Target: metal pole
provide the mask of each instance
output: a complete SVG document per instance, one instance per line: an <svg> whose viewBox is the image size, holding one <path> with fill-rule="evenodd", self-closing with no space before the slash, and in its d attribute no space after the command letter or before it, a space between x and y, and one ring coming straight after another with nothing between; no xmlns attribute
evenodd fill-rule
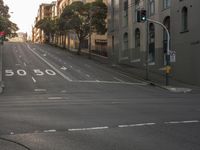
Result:
<svg viewBox="0 0 200 150"><path fill-rule="evenodd" d="M145 57L146 61L146 80L149 80L149 65L148 61L149 53L149 26L148 28L149 24L147 19L146 24L146 35L147 33L146 38L147 38L146 41L146 59ZM147 17L148 15L148 0L146 0L146 7Z"/></svg>
<svg viewBox="0 0 200 150"><path fill-rule="evenodd" d="M166 62L167 60L166 67L166 86L170 85L169 84L169 78L170 64L170 36L169 31L166 27L165 25L160 22L154 20L148 19L147 20L147 21L152 22L158 24L164 28L167 34L167 49Z"/></svg>

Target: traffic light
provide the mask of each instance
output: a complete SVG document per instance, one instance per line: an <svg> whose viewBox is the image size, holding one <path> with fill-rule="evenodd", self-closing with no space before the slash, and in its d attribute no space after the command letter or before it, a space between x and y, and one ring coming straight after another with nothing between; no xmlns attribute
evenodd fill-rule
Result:
<svg viewBox="0 0 200 150"><path fill-rule="evenodd" d="M140 11L141 13L141 21L144 22L147 20L146 11L147 10L142 10Z"/></svg>
<svg viewBox="0 0 200 150"><path fill-rule="evenodd" d="M145 22L147 20L146 11L147 10L140 10L138 11L137 12L137 22Z"/></svg>

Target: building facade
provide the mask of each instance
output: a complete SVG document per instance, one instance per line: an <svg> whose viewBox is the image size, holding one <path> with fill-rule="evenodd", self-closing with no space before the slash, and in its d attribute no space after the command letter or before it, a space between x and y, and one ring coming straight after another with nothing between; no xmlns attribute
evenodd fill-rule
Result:
<svg viewBox="0 0 200 150"><path fill-rule="evenodd" d="M175 62L171 62L172 68L172 77L183 82L200 85L200 72L198 68L198 57L200 45L199 37L200 30L199 28L200 22L194 17L198 11L198 6L200 6L200 1L192 0L109 0L108 4L109 8L108 25L108 43L109 55L113 63L125 64L142 69L145 69L154 73L159 74L165 78L163 68L166 64L167 42L167 35L165 30L161 26L150 21L143 23L137 23L137 16L138 10L147 10L147 18L153 20L158 21L167 27L171 36L170 49L176 52L176 58Z"/></svg>
<svg viewBox="0 0 200 150"><path fill-rule="evenodd" d="M36 16L35 21L34 25L35 24L39 21L45 18L46 17L53 17L53 13L57 13L55 11L55 2L50 3L52 4L46 4L44 3L39 6L37 17ZM45 36L44 32L41 29L34 27L32 29L32 41L36 43L44 43L45 41Z"/></svg>
<svg viewBox="0 0 200 150"><path fill-rule="evenodd" d="M200 52L200 22L198 18L198 13L200 12L199 8L200 4L200 1L194 0L172 0L171 12L172 40L172 49L176 51L176 63L174 63L174 76L178 79L187 83L195 84L196 85L200 85L200 70L198 65L200 64L200 58L199 60Z"/></svg>

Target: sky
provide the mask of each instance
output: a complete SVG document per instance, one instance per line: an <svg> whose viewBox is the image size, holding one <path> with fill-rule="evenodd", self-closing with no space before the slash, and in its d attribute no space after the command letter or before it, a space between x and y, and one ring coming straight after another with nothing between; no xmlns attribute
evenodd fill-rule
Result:
<svg viewBox="0 0 200 150"><path fill-rule="evenodd" d="M19 31L17 32L27 32L29 36L31 33L32 27L34 24L35 18L37 15L38 10L41 3L50 3L54 0L4 0L5 6L6 4L9 8L9 13L11 16L10 20L17 24L19 28Z"/></svg>

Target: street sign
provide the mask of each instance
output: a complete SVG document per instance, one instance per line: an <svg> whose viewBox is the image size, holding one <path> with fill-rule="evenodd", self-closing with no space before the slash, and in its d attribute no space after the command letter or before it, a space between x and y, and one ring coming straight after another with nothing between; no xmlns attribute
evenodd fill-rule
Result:
<svg viewBox="0 0 200 150"><path fill-rule="evenodd" d="M2 30L0 33L0 36L4 36L5 34L4 30L3 32Z"/></svg>
<svg viewBox="0 0 200 150"><path fill-rule="evenodd" d="M176 51L169 51L170 58L170 62L176 62Z"/></svg>

